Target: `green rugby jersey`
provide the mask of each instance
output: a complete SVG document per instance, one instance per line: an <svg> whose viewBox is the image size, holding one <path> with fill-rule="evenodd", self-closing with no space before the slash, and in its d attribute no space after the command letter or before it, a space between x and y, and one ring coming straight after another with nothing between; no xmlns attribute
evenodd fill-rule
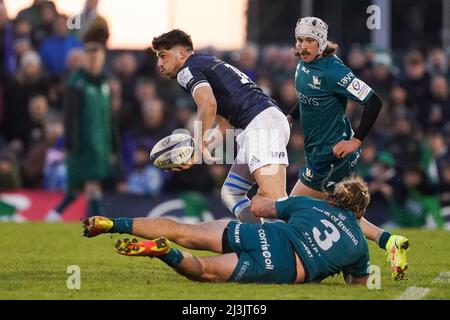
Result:
<svg viewBox="0 0 450 320"><path fill-rule="evenodd" d="M345 114L347 102L347 99L351 99L361 104L365 104L369 99L373 93L372 89L365 83L354 75L351 69L344 65L340 59L336 56L326 56L308 63L299 60L295 75L295 83L296 89L300 102L300 118L305 137L305 151L307 156L313 153L316 155L326 154L330 154L334 145L341 140L350 140L353 135L353 131L350 123Z"/></svg>
<svg viewBox="0 0 450 320"><path fill-rule="evenodd" d="M355 215L348 210L329 205L327 201L304 196L296 196L276 201L276 210L280 219L289 219L286 224L274 224L274 227L282 228L293 245L294 249L301 259L308 274L306 281L318 281L342 271L357 277L367 276L370 267L368 246L362 230Z"/></svg>

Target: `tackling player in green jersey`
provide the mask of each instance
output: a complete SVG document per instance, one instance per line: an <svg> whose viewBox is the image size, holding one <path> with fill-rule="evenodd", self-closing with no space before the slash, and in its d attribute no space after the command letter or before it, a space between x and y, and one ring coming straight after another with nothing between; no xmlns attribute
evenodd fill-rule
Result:
<svg viewBox="0 0 450 320"><path fill-rule="evenodd" d="M370 200L367 184L360 177L350 177L337 184L333 192L328 194L326 201L303 196L273 200L259 194L253 197L250 210L258 217L265 218L285 219L287 223L280 221L261 224L223 220L219 220L194 224L183 224L167 218L145 218L141 219L94 217L84 220L85 236L92 237L102 233L127 233L153 240L123 239L116 244L116 251L120 254L128 256L144 256L157 257L170 266L177 272L192 280L211 282L268 283L288 284L314 282L342 272L347 283L352 284L366 284L369 273L369 253L367 244L359 224L360 220ZM172 247L169 240L189 249L207 250L220 254L215 256L198 257Z"/></svg>
<svg viewBox="0 0 450 320"><path fill-rule="evenodd" d="M299 97L299 107L295 106L287 117L291 123L299 118L305 135L305 149L306 161L305 165L299 173L299 178L290 195L305 195L321 199L326 196L323 191L353 173L361 151L360 147L363 140L368 134L376 121L383 102L372 89L363 81L356 76L335 54L337 50L337 45L327 40L328 25L320 19L315 17L306 17L298 20L295 30L296 46L296 54L299 58L295 76L295 82L297 93ZM379 228L362 218L361 226L367 238L377 242L379 246L387 251L392 270L393 278L402 279L407 268L406 251L409 246L409 241L404 237L392 234ZM345 113L348 98L364 106L364 110L359 127L354 132Z"/></svg>

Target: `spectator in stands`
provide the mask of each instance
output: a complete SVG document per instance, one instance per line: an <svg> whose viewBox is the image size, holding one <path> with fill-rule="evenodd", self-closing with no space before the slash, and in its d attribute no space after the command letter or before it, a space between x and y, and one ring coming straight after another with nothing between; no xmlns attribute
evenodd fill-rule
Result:
<svg viewBox="0 0 450 320"><path fill-rule="evenodd" d="M438 130L430 132L427 137L427 144L429 148L429 155L425 154L424 158L428 158L425 162L427 176L432 184L438 185L442 182L443 178L443 173L444 167L446 163L450 162L450 152L449 147L446 143L442 132Z"/></svg>
<svg viewBox="0 0 450 320"><path fill-rule="evenodd" d="M129 99L126 101L122 100L123 94L120 96L123 103L120 112L120 124L121 132L123 132L136 124L140 121L142 113L139 107L149 100L158 99L155 83L151 79L147 78L139 78L136 84L135 91L133 99ZM122 89L121 81L119 84Z"/></svg>
<svg viewBox="0 0 450 320"><path fill-rule="evenodd" d="M11 190L16 189L21 187L21 180L18 166L17 165L17 160L13 152L7 149L2 149L0 152L0 190Z"/></svg>
<svg viewBox="0 0 450 320"><path fill-rule="evenodd" d="M113 62L113 72L116 77L120 80L122 88L122 98L124 104L131 104L135 103L135 97L137 78L136 74L137 68L137 61L135 57L132 53L123 53L116 57Z"/></svg>
<svg viewBox="0 0 450 320"><path fill-rule="evenodd" d="M430 75L434 77L435 76L444 76L449 80L450 75L450 71L447 57L444 50L441 48L437 47L432 49L429 53L427 61L427 69Z"/></svg>
<svg viewBox="0 0 450 320"><path fill-rule="evenodd" d="M40 188L44 187L48 190L63 190L64 185L58 184L53 176L55 173L50 171L58 170L58 164L63 164L62 151L62 139L64 131L62 121L55 114L46 116L44 123L45 131L45 139L32 145L26 155L22 165L22 174L25 186L31 188ZM57 159L59 163L55 163ZM59 149L59 152L55 151Z"/></svg>
<svg viewBox="0 0 450 320"><path fill-rule="evenodd" d="M53 35L54 28L53 26L55 21L58 14L55 4L51 1L43 1L40 6L41 24L37 28L33 28L32 35L32 41L34 49L39 49L44 41L48 38Z"/></svg>
<svg viewBox="0 0 450 320"><path fill-rule="evenodd" d="M392 60L390 56L387 52L379 52L375 54L373 63L372 72L372 80L370 81L372 89L379 94L382 100L385 101L388 99L390 91L395 81L396 80L392 71Z"/></svg>
<svg viewBox="0 0 450 320"><path fill-rule="evenodd" d="M127 177L127 193L156 196L160 194L163 189L168 176L171 174L155 167L150 163L148 154L149 150L146 145L137 145L134 151L133 157L134 159L134 169Z"/></svg>
<svg viewBox="0 0 450 320"><path fill-rule="evenodd" d="M45 132L45 118L48 116L50 109L46 95L39 94L34 96L29 99L28 108L28 115L23 122L17 124L18 136L22 142L24 146L24 152L27 152L31 145L40 142L44 140Z"/></svg>
<svg viewBox="0 0 450 320"><path fill-rule="evenodd" d="M38 28L41 24L41 7L44 2L46 2L46 0L34 0L33 4L29 7L22 10L18 12L17 18L24 19L25 19L30 22L32 29L34 29Z"/></svg>
<svg viewBox="0 0 450 320"><path fill-rule="evenodd" d="M175 113L173 118L175 123L174 127L177 128L187 128L189 122L192 118L195 112L195 104L194 106L191 99L187 99L183 97L184 98L181 98L177 99L175 106Z"/></svg>
<svg viewBox="0 0 450 320"><path fill-rule="evenodd" d="M356 74L360 76L362 80L367 81L370 75L369 67L369 63L366 55L363 49L360 44L356 43L351 46L347 56L347 64L350 69Z"/></svg>
<svg viewBox="0 0 450 320"><path fill-rule="evenodd" d="M162 101L158 99L145 100L141 106L141 120L139 124L125 131L122 140L122 159L125 172L127 175L134 170L134 152L138 144L139 145L145 145L148 151L161 139L171 133L173 129L167 121L165 107Z"/></svg>
<svg viewBox="0 0 450 320"><path fill-rule="evenodd" d="M15 67L16 62L14 55L14 40L13 25L9 20L7 14L5 6L3 3L0 3L0 86L6 82L7 78L13 74Z"/></svg>
<svg viewBox="0 0 450 320"><path fill-rule="evenodd" d="M393 155L396 160L398 168L418 166L421 163L422 157L423 146L421 141L422 135L421 131L417 127L413 125L413 118L407 114L399 114L394 120L394 130L393 134L389 139L386 146L387 150Z"/></svg>
<svg viewBox="0 0 450 320"><path fill-rule="evenodd" d="M450 121L450 93L448 81L443 75L436 75L431 81L431 98L424 104L423 104L419 110L419 115L420 123L424 131L427 131L435 129L443 129L444 125Z"/></svg>
<svg viewBox="0 0 450 320"><path fill-rule="evenodd" d="M23 134L22 127L16 124L29 123L29 118L28 107L31 97L38 95L42 95L47 96L48 92L48 82L44 76L42 70L41 61L39 55L33 51L29 51L24 54L20 63L20 67L17 71L11 83L7 86L5 100L6 107L5 118L5 123L6 137L10 140L18 140L23 139ZM19 149L23 149L24 145L24 141L18 141L21 145Z"/></svg>
<svg viewBox="0 0 450 320"><path fill-rule="evenodd" d="M61 120L57 117L49 117L46 121L46 140L49 146L47 150L45 158L43 184L44 189L52 191L61 191L66 190L67 184L67 175L65 162L64 143L64 128Z"/></svg>
<svg viewBox="0 0 450 320"><path fill-rule="evenodd" d="M416 50L413 50L406 55L404 60L405 70L405 74L402 82L408 93L408 100L407 104L410 108L417 120L418 115L418 111L427 101L430 95L429 91L431 78L426 69L424 58L422 53Z"/></svg>
<svg viewBox="0 0 450 320"><path fill-rule="evenodd" d="M401 183L393 184L381 190L388 203L394 226L399 227L422 227L426 225L433 228L437 227L442 229L443 225L443 219L440 212L440 206L439 199L435 194L436 190L427 183L425 173L418 167L415 166L404 169Z"/></svg>
<svg viewBox="0 0 450 320"><path fill-rule="evenodd" d="M11 62L11 72L8 76L13 77L17 70L20 66L20 62L23 55L27 52L33 50L31 39L31 24L27 20L23 19L16 19L14 23L13 49L13 56Z"/></svg>
<svg viewBox="0 0 450 320"><path fill-rule="evenodd" d="M294 83L292 79L288 79L283 81L280 85L279 90L279 95L276 96L276 100L279 102L279 106L285 114L289 113L289 112L297 102L299 100L298 99Z"/></svg>
<svg viewBox="0 0 450 320"><path fill-rule="evenodd" d="M376 158L377 151L376 146L373 140L367 139L362 147L361 157L358 163L356 170L359 176L360 176L365 180L369 179L370 173L370 172L375 162Z"/></svg>
<svg viewBox="0 0 450 320"><path fill-rule="evenodd" d="M235 53L235 65L251 79L256 82L257 69L256 65L258 61L258 49L256 45L250 44L245 45L245 46Z"/></svg>
<svg viewBox="0 0 450 320"><path fill-rule="evenodd" d="M52 77L61 75L66 70L66 60L70 50L77 48L81 48L81 43L73 36L69 35L66 23L67 17L63 15L58 15L54 21L54 34L43 41L39 51L44 65Z"/></svg>

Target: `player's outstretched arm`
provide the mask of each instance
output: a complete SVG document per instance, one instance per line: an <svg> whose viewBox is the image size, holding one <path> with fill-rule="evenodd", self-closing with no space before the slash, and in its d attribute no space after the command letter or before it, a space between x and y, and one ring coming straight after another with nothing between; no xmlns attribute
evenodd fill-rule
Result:
<svg viewBox="0 0 450 320"><path fill-rule="evenodd" d="M270 199L266 197L257 194L252 198L251 202L251 206L250 209L253 214L258 217L267 218L278 218L278 217L275 205L275 200Z"/></svg>

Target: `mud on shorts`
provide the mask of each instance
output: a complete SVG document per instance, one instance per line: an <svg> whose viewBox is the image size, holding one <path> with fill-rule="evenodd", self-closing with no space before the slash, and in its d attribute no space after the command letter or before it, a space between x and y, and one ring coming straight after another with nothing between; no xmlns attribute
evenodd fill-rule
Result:
<svg viewBox="0 0 450 320"><path fill-rule="evenodd" d="M317 191L322 192L322 184L326 190L345 178L350 176L354 171L361 152L362 150L358 149L343 159L336 158L333 154L318 156L313 155L306 158L306 162L302 169L299 172L299 178L303 184ZM326 180L324 184L324 180Z"/></svg>
<svg viewBox="0 0 450 320"><path fill-rule="evenodd" d="M277 228L271 226L275 223L284 223L282 222L276 222L260 224L243 223L236 221L231 221L225 229L223 236L223 253L235 252L238 256L238 262L236 267L228 281L230 282L251 283L294 283L296 278L296 263L293 248L287 237Z"/></svg>

